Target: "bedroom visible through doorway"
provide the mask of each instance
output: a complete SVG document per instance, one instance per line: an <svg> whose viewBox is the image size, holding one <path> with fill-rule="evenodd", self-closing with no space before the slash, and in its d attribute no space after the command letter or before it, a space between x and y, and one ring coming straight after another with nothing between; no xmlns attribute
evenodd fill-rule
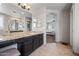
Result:
<svg viewBox="0 0 79 59"><path fill-rule="evenodd" d="M55 36L56 24L56 14L52 13L49 13L46 18L46 26L47 24L46 29L46 35L47 43L51 43L55 42Z"/></svg>

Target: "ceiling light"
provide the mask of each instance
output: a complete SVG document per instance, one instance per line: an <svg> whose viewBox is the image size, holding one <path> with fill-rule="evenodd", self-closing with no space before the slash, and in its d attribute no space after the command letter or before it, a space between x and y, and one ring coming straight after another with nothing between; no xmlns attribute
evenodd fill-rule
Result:
<svg viewBox="0 0 79 59"><path fill-rule="evenodd" d="M18 3L18 7L19 6L24 9L30 10L31 8L31 4L27 3Z"/></svg>

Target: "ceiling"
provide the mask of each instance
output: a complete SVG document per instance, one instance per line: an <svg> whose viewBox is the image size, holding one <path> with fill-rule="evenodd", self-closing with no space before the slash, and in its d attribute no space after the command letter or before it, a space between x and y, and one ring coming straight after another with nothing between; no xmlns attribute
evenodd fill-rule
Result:
<svg viewBox="0 0 79 59"><path fill-rule="evenodd" d="M37 8L46 7L48 9L53 9L57 10L61 10L69 3L32 3L32 8Z"/></svg>
<svg viewBox="0 0 79 59"><path fill-rule="evenodd" d="M31 6L32 4L32 8L37 8L46 7L48 9L55 9L59 10L64 8L68 3L32 3ZM17 3L14 3L15 6Z"/></svg>
<svg viewBox="0 0 79 59"><path fill-rule="evenodd" d="M7 4L6 3L4 4L4 8L3 9L5 9L6 12L6 9L9 10L7 11L9 15L9 13L14 14L14 15L19 15L19 16L27 16L27 17L30 17L32 16L30 12L32 12L32 11L29 12L25 10L23 10L22 8L19 8L18 6L16 6L17 3L13 3L11 4L11 3L7 3ZM36 12L36 10L39 10L40 11L40 8L45 7L48 9L54 10L55 9L55 10L61 10L64 8L68 5L68 3L32 3L32 9L35 9L35 12ZM16 11L16 14L12 13L13 11ZM6 7L6 9L5 8Z"/></svg>
<svg viewBox="0 0 79 59"><path fill-rule="evenodd" d="M32 13L34 9L35 11L35 12L39 10L41 9L39 8L45 7L46 9L55 10L64 10L62 9L66 8L66 5L68 7L70 3L31 3L32 7L30 11ZM14 3L15 6L17 3Z"/></svg>

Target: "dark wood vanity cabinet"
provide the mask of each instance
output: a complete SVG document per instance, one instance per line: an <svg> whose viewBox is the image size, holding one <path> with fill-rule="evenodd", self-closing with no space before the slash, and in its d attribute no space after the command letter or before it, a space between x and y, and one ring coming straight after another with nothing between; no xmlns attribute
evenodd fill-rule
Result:
<svg viewBox="0 0 79 59"><path fill-rule="evenodd" d="M26 56L32 53L32 52L43 44L43 34L39 34L39 35L32 36L24 39L27 41L24 41L23 46L23 56Z"/></svg>
<svg viewBox="0 0 79 59"><path fill-rule="evenodd" d="M25 56L26 54L26 56L30 54L31 52L32 54L33 48L33 40L30 38L26 40L23 44L23 56Z"/></svg>
<svg viewBox="0 0 79 59"><path fill-rule="evenodd" d="M18 49L20 52L22 57L23 56L28 56L31 52L32 54L33 48L33 41L31 35L30 37L26 37L20 38L15 40L17 44Z"/></svg>
<svg viewBox="0 0 79 59"><path fill-rule="evenodd" d="M43 43L43 34L39 35L36 35L36 38L35 36L33 41L34 41L33 45L34 43L33 47L34 46L33 48L34 50L41 46Z"/></svg>
<svg viewBox="0 0 79 59"><path fill-rule="evenodd" d="M9 41L0 42L0 48L1 48L11 45L16 44L14 40L9 40L11 41L7 40Z"/></svg>
<svg viewBox="0 0 79 59"><path fill-rule="evenodd" d="M43 34L39 34L37 35L36 35L25 37L20 38L12 40L13 41L8 41L8 43L6 42L1 42L0 46L1 48L4 44L6 46L12 44L17 43L17 47L18 49L21 54L21 56L27 56L31 54L32 52L43 44Z"/></svg>
<svg viewBox="0 0 79 59"><path fill-rule="evenodd" d="M40 35L39 43L40 47L43 43L43 35L44 34Z"/></svg>

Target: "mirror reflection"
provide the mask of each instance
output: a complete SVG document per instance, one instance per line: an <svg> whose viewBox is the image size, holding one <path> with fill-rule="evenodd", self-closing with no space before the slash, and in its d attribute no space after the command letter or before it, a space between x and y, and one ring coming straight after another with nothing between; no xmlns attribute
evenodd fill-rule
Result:
<svg viewBox="0 0 79 59"><path fill-rule="evenodd" d="M32 27L31 23L31 19L27 19L17 18L13 18L9 21L8 26L8 28L10 32L23 32L24 30L31 31L31 27Z"/></svg>
<svg viewBox="0 0 79 59"><path fill-rule="evenodd" d="M23 24L23 20L22 22L20 18L11 18L11 20L9 20L8 27L9 31L12 32L23 31L24 25Z"/></svg>

